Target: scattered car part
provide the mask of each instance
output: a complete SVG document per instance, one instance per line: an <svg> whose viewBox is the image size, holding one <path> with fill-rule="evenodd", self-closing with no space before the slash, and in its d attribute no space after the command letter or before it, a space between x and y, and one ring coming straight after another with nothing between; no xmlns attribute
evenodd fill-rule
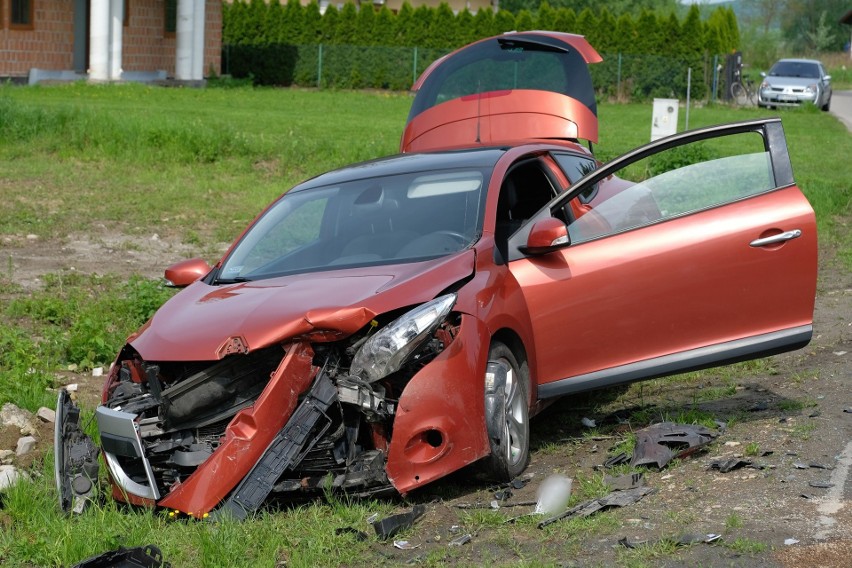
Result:
<svg viewBox="0 0 852 568"><path fill-rule="evenodd" d="M600 511L615 507L623 507L637 502L645 496L656 492L656 489L644 486L624 491L619 491L611 493L601 498L589 500L574 507L560 514L542 521L538 524L538 528L543 528L558 521L576 517L585 517Z"/></svg>
<svg viewBox="0 0 852 568"><path fill-rule="evenodd" d="M462 546L472 541L472 534L468 533L459 536L455 538L448 542L448 546Z"/></svg>
<svg viewBox="0 0 852 568"><path fill-rule="evenodd" d="M56 409L56 419L54 425L54 472L60 509L67 513L80 514L97 495L97 485L99 466L98 458L99 450L90 437L82 431L80 423L80 409L73 401L65 388L59 390Z"/></svg>
<svg viewBox="0 0 852 568"><path fill-rule="evenodd" d="M808 485L815 488L828 489L834 487L835 485L834 483L818 481L810 481Z"/></svg>
<svg viewBox="0 0 852 568"><path fill-rule="evenodd" d="M613 476L605 475L602 482L613 491L621 491L631 489L645 485L644 473L640 472L633 472L614 477Z"/></svg>
<svg viewBox="0 0 852 568"><path fill-rule="evenodd" d="M405 540L393 540L393 546L398 549L403 550L412 550L420 547L420 544L414 544L409 541Z"/></svg>
<svg viewBox="0 0 852 568"><path fill-rule="evenodd" d="M652 425L636 432L636 443L630 464L634 466L647 465L654 465L661 470L673 459L690 455L712 442L719 434L703 426L679 424L665 422Z"/></svg>
<svg viewBox="0 0 852 568"><path fill-rule="evenodd" d="M164 561L161 550L153 545L128 548L121 546L116 550L103 553L85 560L72 568L170 568L172 564Z"/></svg>
<svg viewBox="0 0 852 568"><path fill-rule="evenodd" d="M410 528L426 511L425 505L416 504L411 511L393 515L377 521L372 524L377 535L381 540L387 540L403 530Z"/></svg>
<svg viewBox="0 0 852 568"><path fill-rule="evenodd" d="M630 460L630 456L625 452L620 452L619 454L610 457L602 464L604 468L608 469L622 464L628 463Z"/></svg>
<svg viewBox="0 0 852 568"><path fill-rule="evenodd" d="M751 460L747 460L739 458L727 458L729 459L724 459L713 461L707 469L715 469L724 474L737 469L744 468L763 469L765 467L755 463Z"/></svg>

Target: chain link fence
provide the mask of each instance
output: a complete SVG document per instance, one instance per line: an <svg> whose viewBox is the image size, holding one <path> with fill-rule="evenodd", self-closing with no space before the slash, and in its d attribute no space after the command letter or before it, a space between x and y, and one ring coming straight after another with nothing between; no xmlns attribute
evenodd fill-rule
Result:
<svg viewBox="0 0 852 568"><path fill-rule="evenodd" d="M408 90L419 75L435 60L449 53L450 49L339 45L303 45L274 44L265 46L223 45L222 72L238 79L250 78L255 85L268 85L350 89L370 88L396 90ZM661 56L612 53L603 53L603 62L589 66L598 97L626 102L648 100L656 97L686 98L688 69L692 68L691 99L715 99L722 90L719 84L717 66L719 58L715 56L695 57L689 60Z"/></svg>

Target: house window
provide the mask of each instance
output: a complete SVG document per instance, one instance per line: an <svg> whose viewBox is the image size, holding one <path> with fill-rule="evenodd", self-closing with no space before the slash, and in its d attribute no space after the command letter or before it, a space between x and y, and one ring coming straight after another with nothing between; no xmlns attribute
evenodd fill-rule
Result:
<svg viewBox="0 0 852 568"><path fill-rule="evenodd" d="M30 30L34 28L33 23L33 7L34 0L11 0L11 14L10 29L21 29Z"/></svg>
<svg viewBox="0 0 852 568"><path fill-rule="evenodd" d="M178 0L165 0L164 5L164 23L165 21L164 30L166 35L173 35L176 31L177 9L177 4Z"/></svg>

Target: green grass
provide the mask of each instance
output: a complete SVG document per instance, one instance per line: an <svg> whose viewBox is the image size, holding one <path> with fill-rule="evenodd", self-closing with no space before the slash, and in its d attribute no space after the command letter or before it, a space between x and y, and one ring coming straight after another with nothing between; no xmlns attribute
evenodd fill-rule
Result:
<svg viewBox="0 0 852 568"><path fill-rule="evenodd" d="M102 230L130 235L126 250L141 250L152 233L198 246L214 261L223 243L232 240L263 207L298 181L338 166L395 152L411 99L407 95L268 89L162 89L136 85L23 88L0 85L0 232L0 237L22 238L31 233L57 246L76 233L97 239ZM50 465L32 471L34 481L5 492L0 517L0 564L7 566L68 566L118 545L157 544L174 566L266 566L286 561L288 566L337 566L380 557L374 541L362 543L333 533L336 527L352 526L369 532L364 520L372 512L390 513L393 504L330 499L265 514L242 524L174 520L158 512L122 507L109 500L71 520L58 513ZM0 257L0 403L11 401L30 410L53 404L57 370L108 364L128 334L171 294L155 281L62 273L45 277L42 289L28 292L17 286L13 257ZM852 267L852 240L841 224L850 214L850 179L846 158L852 154L852 136L829 115L804 109L782 113L797 180L817 210L822 240L835 244ZM463 514L467 530L494 531L495 555L505 548L521 565L538 565L512 548L516 529L532 541L564 541L566 551L577 551L588 535L614 534L621 525L614 514L604 513L553 525L540 532L531 521L506 530L500 512L480 511ZM609 159L649 140L651 105L614 105L600 104L601 138L598 155ZM706 389L708 399L733 395L739 376L772 374L771 363L755 362L666 380L678 383L721 382L718 392ZM637 428L659 419L713 426L711 415L695 409L670 407L636 412L630 422ZM690 127L768 116L775 113L719 106L691 109ZM582 433L565 427L569 422L554 419L553 435L535 433L539 452L570 455ZM603 494L602 476L570 475L575 478L574 502ZM622 565L650 565L673 552L661 544L658 548L621 556ZM429 553L426 565L472 561L457 550ZM808 437L814 425L810 422L795 426L794 436ZM629 434L613 443L627 452L635 441ZM752 553L757 548L744 541L734 549Z"/></svg>

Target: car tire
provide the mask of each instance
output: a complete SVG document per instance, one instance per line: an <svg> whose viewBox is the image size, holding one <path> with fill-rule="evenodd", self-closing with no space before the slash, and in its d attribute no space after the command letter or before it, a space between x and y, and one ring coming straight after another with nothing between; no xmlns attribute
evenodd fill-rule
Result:
<svg viewBox="0 0 852 568"><path fill-rule="evenodd" d="M495 341L490 347L485 378L485 422L491 453L484 461L485 474L490 480L504 482L514 479L528 466L529 458L529 373L525 362L520 366L514 352L503 343Z"/></svg>
<svg viewBox="0 0 852 568"><path fill-rule="evenodd" d="M825 112L828 112L830 109L831 98L829 97L825 104L821 107L821 110Z"/></svg>

